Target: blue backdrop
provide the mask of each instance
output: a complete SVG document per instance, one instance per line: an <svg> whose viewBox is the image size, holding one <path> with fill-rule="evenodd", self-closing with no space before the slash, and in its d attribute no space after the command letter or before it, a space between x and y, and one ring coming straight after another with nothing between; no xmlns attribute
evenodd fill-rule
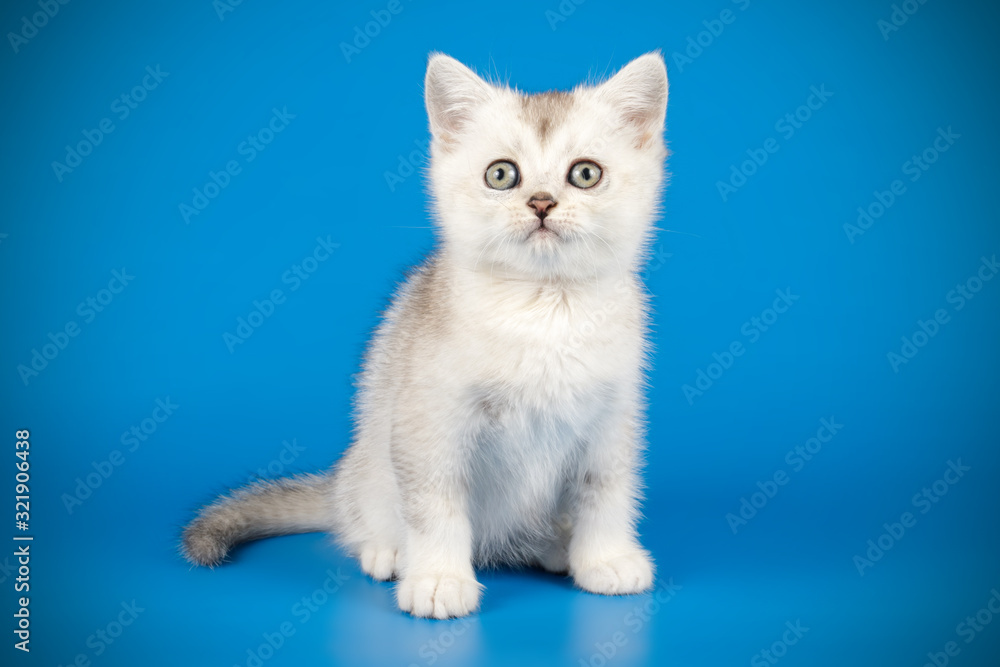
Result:
<svg viewBox="0 0 1000 667"><path fill-rule="evenodd" d="M997 452L999 296L997 10L995 4L937 0L801 3L789 0L652 3L563 0L474 4L397 0L347 4L211 0L131 3L14 0L0 11L3 106L0 223L2 334L3 547L0 558L3 665L560 665L996 665L1000 650L1000 457ZM531 91L570 87L656 48L665 53L671 84L667 131L672 179L646 280L656 306L644 536L658 563L657 593L618 600L584 594L560 578L536 572L486 572L482 613L447 623L413 619L394 610L391 584L373 583L321 535L303 535L253 543L218 570L190 569L174 551L180 527L213 494L256 477L323 469L349 444L351 383L367 338L401 273L433 246L423 171L428 136L421 98L426 54L437 49ZM29 516L15 516L16 474L27 458ZM13 647L26 612L30 655ZM17 458L17 429L30 430L28 454ZM19 575L17 550L28 545L28 562Z"/></svg>

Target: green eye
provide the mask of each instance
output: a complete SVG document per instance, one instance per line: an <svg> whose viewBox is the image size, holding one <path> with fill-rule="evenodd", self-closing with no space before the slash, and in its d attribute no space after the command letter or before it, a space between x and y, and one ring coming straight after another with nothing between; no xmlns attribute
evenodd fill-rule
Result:
<svg viewBox="0 0 1000 667"><path fill-rule="evenodd" d="M485 174L485 181L489 187L498 190L504 190L509 189L515 186L519 183L519 174L516 165L508 161L496 161L489 166Z"/></svg>
<svg viewBox="0 0 1000 667"><path fill-rule="evenodd" d="M602 176L602 171L600 167L593 162L587 161L579 161L572 166L568 175L568 182L579 188L584 189L591 188L599 182Z"/></svg>

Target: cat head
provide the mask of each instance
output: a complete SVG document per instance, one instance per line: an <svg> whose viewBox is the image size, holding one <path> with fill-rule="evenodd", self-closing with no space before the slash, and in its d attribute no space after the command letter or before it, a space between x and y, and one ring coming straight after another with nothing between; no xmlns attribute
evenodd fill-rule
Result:
<svg viewBox="0 0 1000 667"><path fill-rule="evenodd" d="M425 82L425 99L432 133L430 181L441 242L450 258L475 269L518 278L583 280L638 269L657 214L667 152L662 138L668 92L666 70L661 55L652 52L635 59L607 81L596 85L582 85L569 92L527 94L485 81L455 59L438 53L430 57Z"/></svg>

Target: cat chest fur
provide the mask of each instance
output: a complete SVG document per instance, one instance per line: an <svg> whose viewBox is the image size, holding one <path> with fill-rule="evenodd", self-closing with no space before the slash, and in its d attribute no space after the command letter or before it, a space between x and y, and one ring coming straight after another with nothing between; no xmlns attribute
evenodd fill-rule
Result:
<svg viewBox="0 0 1000 667"><path fill-rule="evenodd" d="M629 385L637 381L643 362L643 331L640 305L635 291L618 285L603 288L517 287L497 291L477 300L454 330L460 333L466 361L473 374L470 385L489 389L502 388L526 408L578 423L580 410L589 411L596 396L605 396L619 385Z"/></svg>
<svg viewBox="0 0 1000 667"><path fill-rule="evenodd" d="M530 560L532 549L551 538L551 531L569 490L580 480L585 448L594 444L594 436L604 430L604 421L612 418L621 395L629 393L638 375L641 362L641 333L634 319L626 313L627 298L615 301L603 295L569 295L541 292L535 295L493 303L489 316L479 320L481 329L465 329L469 367L477 370L468 388L479 412L478 429L473 435L470 487L474 533L480 554L504 553L503 559Z"/></svg>

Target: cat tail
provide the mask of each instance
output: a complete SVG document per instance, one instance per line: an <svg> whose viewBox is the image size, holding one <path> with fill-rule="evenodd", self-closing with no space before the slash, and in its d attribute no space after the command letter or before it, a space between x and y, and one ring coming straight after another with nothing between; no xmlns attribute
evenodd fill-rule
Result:
<svg viewBox="0 0 1000 667"><path fill-rule="evenodd" d="M233 547L242 543L266 537L297 533L327 531L332 529L330 505L332 496L332 477L327 475L302 474L293 477L258 481L221 496L215 501L201 509L196 517L184 528L180 548L182 556L192 564L212 567L221 563Z"/></svg>

